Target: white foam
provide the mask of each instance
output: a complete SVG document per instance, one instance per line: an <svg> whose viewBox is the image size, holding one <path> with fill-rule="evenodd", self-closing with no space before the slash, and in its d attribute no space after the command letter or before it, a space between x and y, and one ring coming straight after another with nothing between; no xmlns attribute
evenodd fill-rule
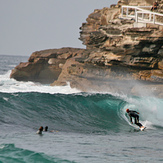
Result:
<svg viewBox="0 0 163 163"><path fill-rule="evenodd" d="M155 127L153 127L152 122L145 120L147 121L143 121L141 122L143 125L144 126L148 129L155 129Z"/></svg>
<svg viewBox="0 0 163 163"><path fill-rule="evenodd" d="M75 88L71 88L69 83L68 82L66 86L57 86L43 85L39 83L29 82L15 81L17 80L11 79L9 78L11 71L8 72L8 73L4 75L0 75L0 92L6 93L10 93L27 92L35 92L44 93L57 94L55 93L67 94L80 93L81 91Z"/></svg>
<svg viewBox="0 0 163 163"><path fill-rule="evenodd" d="M9 100L9 98L3 97L4 100L7 101Z"/></svg>
<svg viewBox="0 0 163 163"><path fill-rule="evenodd" d="M0 149L4 149L5 147L5 145L0 145Z"/></svg>

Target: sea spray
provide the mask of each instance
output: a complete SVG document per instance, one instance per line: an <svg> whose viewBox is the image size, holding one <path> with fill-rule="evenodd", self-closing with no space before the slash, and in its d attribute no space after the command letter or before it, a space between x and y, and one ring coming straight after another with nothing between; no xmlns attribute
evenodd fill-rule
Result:
<svg viewBox="0 0 163 163"><path fill-rule="evenodd" d="M9 78L11 71L8 71L6 74L0 75L0 92L8 93L25 92L31 92L48 93L52 94L59 93L68 94L77 93L81 92L81 91L75 88L71 88L69 83L68 82L66 86L57 86L43 85L39 83L35 83L30 81L27 82L23 81L17 81L14 79Z"/></svg>

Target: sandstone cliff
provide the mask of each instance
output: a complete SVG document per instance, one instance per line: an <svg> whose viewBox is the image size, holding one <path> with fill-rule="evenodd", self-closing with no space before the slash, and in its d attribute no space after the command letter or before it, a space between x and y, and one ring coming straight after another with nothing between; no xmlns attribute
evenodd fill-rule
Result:
<svg viewBox="0 0 163 163"><path fill-rule="evenodd" d="M131 5L134 2L130 1L119 1L117 5L113 5L109 8L97 9L89 15L85 22L80 28L80 39L85 46L86 44L86 49L71 48L51 49L34 52L30 57L27 63L21 63L11 72L11 78L15 78L16 80L33 81L51 84L52 86L57 85L66 85L68 81L72 87L76 87L84 91L90 91L94 90L96 91L129 92L137 94L140 92L142 88L147 90L156 95L162 97L163 84L163 26L149 24L145 27L139 28L135 28L133 25L135 21L130 19L130 20L120 18L120 6L127 3ZM135 0L135 2L140 3L139 0Z"/></svg>

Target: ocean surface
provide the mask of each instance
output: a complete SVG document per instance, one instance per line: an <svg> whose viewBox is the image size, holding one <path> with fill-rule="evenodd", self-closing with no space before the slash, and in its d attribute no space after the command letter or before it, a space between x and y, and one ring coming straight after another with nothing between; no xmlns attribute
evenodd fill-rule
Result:
<svg viewBox="0 0 163 163"><path fill-rule="evenodd" d="M0 163L115 163L152 163L163 162L163 100L152 96L131 96L122 92L121 94L109 92L94 92L84 93L79 90L70 88L69 85L60 87L58 86L41 85L40 83L26 82L19 82L9 77L12 69L21 62L27 61L29 57L0 55ZM137 126L131 124L125 112L126 107L140 112L140 122L147 127L145 131L140 131ZM35 134L40 126L48 126L49 130L41 135Z"/></svg>

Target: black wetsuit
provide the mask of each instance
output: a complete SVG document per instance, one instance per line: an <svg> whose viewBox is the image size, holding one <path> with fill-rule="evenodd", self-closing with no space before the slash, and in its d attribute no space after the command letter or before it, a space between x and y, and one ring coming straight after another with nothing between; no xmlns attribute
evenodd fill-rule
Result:
<svg viewBox="0 0 163 163"><path fill-rule="evenodd" d="M139 113L135 111L131 110L128 112L128 114L130 118L131 123L132 121L132 117L136 118L135 119L135 124L139 126L140 128L142 125L143 124L139 123L139 116L138 115Z"/></svg>

